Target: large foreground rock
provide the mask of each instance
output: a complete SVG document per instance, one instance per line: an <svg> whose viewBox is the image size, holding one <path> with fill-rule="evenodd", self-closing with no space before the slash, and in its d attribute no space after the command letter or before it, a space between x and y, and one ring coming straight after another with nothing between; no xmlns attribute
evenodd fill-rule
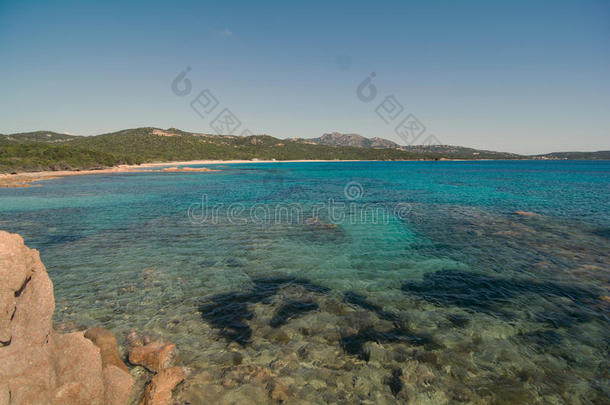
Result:
<svg viewBox="0 0 610 405"><path fill-rule="evenodd" d="M19 235L0 231L0 404L17 404L40 405L57 404L68 405L125 404L132 384L132 378L125 370L114 364L114 359L103 365L100 349L90 340L85 338L82 332L59 334L52 329L52 316L54 308L53 286L36 250L27 248Z"/></svg>

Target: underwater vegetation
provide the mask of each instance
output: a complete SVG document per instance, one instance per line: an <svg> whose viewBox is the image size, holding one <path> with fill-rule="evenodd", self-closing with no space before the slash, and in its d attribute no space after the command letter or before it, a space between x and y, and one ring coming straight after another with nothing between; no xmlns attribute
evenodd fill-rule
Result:
<svg viewBox="0 0 610 405"><path fill-rule="evenodd" d="M291 285L297 285L310 292L319 293L327 293L330 289L313 284L303 279L287 277L271 277L267 278L252 278L252 288L245 292L234 292L222 293L211 296L198 307L203 320L219 330L220 335L229 341L234 341L243 346L249 343L253 332L246 321L252 319L254 315L249 305L257 303L265 303L278 292L280 288ZM302 314L317 309L317 304L297 301L291 301L282 306L271 321L271 326L279 327L290 319Z"/></svg>
<svg viewBox="0 0 610 405"><path fill-rule="evenodd" d="M441 270L424 274L422 282L408 282L403 284L401 288L406 293L423 299L441 306L456 306L470 311L481 312L508 318L515 317L505 309L510 304L512 299L528 294L532 294L550 299L559 297L566 298L581 305L587 303L594 304L599 296L599 291L552 282L541 282L524 279L513 279L454 270ZM573 313L565 313L564 320L576 321L588 315L581 311Z"/></svg>

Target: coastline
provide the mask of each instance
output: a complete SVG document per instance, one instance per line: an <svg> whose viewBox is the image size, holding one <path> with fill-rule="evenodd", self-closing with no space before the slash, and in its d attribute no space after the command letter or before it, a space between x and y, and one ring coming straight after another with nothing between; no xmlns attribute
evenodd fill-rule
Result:
<svg viewBox="0 0 610 405"><path fill-rule="evenodd" d="M156 172L179 172L183 173L200 172L206 172L219 171L214 169L204 168L193 168L187 167L179 169L175 166L182 166L212 164L231 164L254 163L274 163L283 162L287 163L304 162L352 162L357 160L288 160L284 161L270 160L193 160L189 161L154 162L137 165L121 165L100 169L76 170L43 171L35 172L18 172L14 174L5 173L0 175L0 188L16 188L40 186L36 184L32 184L40 181L56 179L68 176L123 173L151 172L147 169L169 166L164 170L152 170Z"/></svg>
<svg viewBox="0 0 610 405"><path fill-rule="evenodd" d="M321 159L301 160L215 160L206 159L202 160L178 161L145 163L138 165L121 165L99 169L75 170L68 170L28 172L18 172L14 174L4 173L0 173L0 188L18 188L40 186L39 184L32 184L42 181L56 179L68 176L122 173L152 172L149 170L145 170L168 166L163 170L151 170L157 172L179 172L183 173L202 172L211 172L220 170L205 168L193 168L189 167L179 168L175 167L177 166L231 164L260 163L289 163L338 162L363 162L384 161L386 160L325 160ZM488 161L492 159L453 159L444 158L437 160L442 162L457 161ZM419 159L421 160L403 160L410 162L433 162L434 160Z"/></svg>

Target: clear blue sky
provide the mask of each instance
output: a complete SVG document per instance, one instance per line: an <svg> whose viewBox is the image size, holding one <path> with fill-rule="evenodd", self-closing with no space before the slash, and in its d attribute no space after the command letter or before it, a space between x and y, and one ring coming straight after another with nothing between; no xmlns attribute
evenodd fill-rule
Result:
<svg viewBox="0 0 610 405"><path fill-rule="evenodd" d="M355 132L369 137L378 136L401 142L391 127L375 114L375 108L386 95L394 95L408 113L414 114L442 143L525 153L571 150L610 149L610 1L301 1L92 2L86 1L0 1L0 133L45 129L87 135L140 126L174 127L199 132L212 132L209 119L202 119L188 104L201 90L208 89L243 122L241 128L278 137L314 137L330 131ZM373 70L379 96L368 104L356 98L356 87ZM171 81L188 65L193 91L181 98L171 91Z"/></svg>

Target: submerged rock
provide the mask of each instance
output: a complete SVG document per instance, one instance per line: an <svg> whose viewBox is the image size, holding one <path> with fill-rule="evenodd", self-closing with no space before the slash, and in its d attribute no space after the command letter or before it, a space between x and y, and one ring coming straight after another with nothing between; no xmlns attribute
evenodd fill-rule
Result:
<svg viewBox="0 0 610 405"><path fill-rule="evenodd" d="M290 394L289 389L285 385L281 383L276 381L271 381L267 386L271 399L281 402L285 401L289 398Z"/></svg>
<svg viewBox="0 0 610 405"><path fill-rule="evenodd" d="M144 337L142 337L138 331L134 329L131 329L127 332L126 339L128 346L132 348L142 346L146 344L144 341Z"/></svg>
<svg viewBox="0 0 610 405"><path fill-rule="evenodd" d="M363 345L363 349L364 357L368 359L368 361L375 362L380 364L384 364L392 359L392 353L384 349L379 343L373 342L365 342Z"/></svg>
<svg viewBox="0 0 610 405"><path fill-rule="evenodd" d="M243 356L241 353L234 351L230 351L225 353L220 356L219 360L222 364L233 365L239 365L241 364L243 360Z"/></svg>
<svg viewBox="0 0 610 405"><path fill-rule="evenodd" d="M532 212L518 210L514 212L514 213L521 216L525 216L530 217L536 216L540 215Z"/></svg>
<svg viewBox="0 0 610 405"><path fill-rule="evenodd" d="M101 405L106 404L118 405L126 403L131 387L131 375L113 365L104 368L100 349L80 332L59 335L52 327L52 316L54 308L53 286L36 250L27 248L19 235L0 231L0 341L0 403L23 404Z"/></svg>
<svg viewBox="0 0 610 405"><path fill-rule="evenodd" d="M225 370L225 371L222 377L222 385L226 387L232 387L244 383L253 382L261 384L269 381L277 375L269 368L265 367L250 365L242 365Z"/></svg>
<svg viewBox="0 0 610 405"><path fill-rule="evenodd" d="M280 329L272 329L270 332L265 335L265 338L275 343L285 344L289 342L290 340L290 336L284 330Z"/></svg>
<svg viewBox="0 0 610 405"><path fill-rule="evenodd" d="M307 225L314 227L321 228L333 229L338 228L336 224L327 223L323 221L318 217L311 217L304 220L304 224Z"/></svg>

